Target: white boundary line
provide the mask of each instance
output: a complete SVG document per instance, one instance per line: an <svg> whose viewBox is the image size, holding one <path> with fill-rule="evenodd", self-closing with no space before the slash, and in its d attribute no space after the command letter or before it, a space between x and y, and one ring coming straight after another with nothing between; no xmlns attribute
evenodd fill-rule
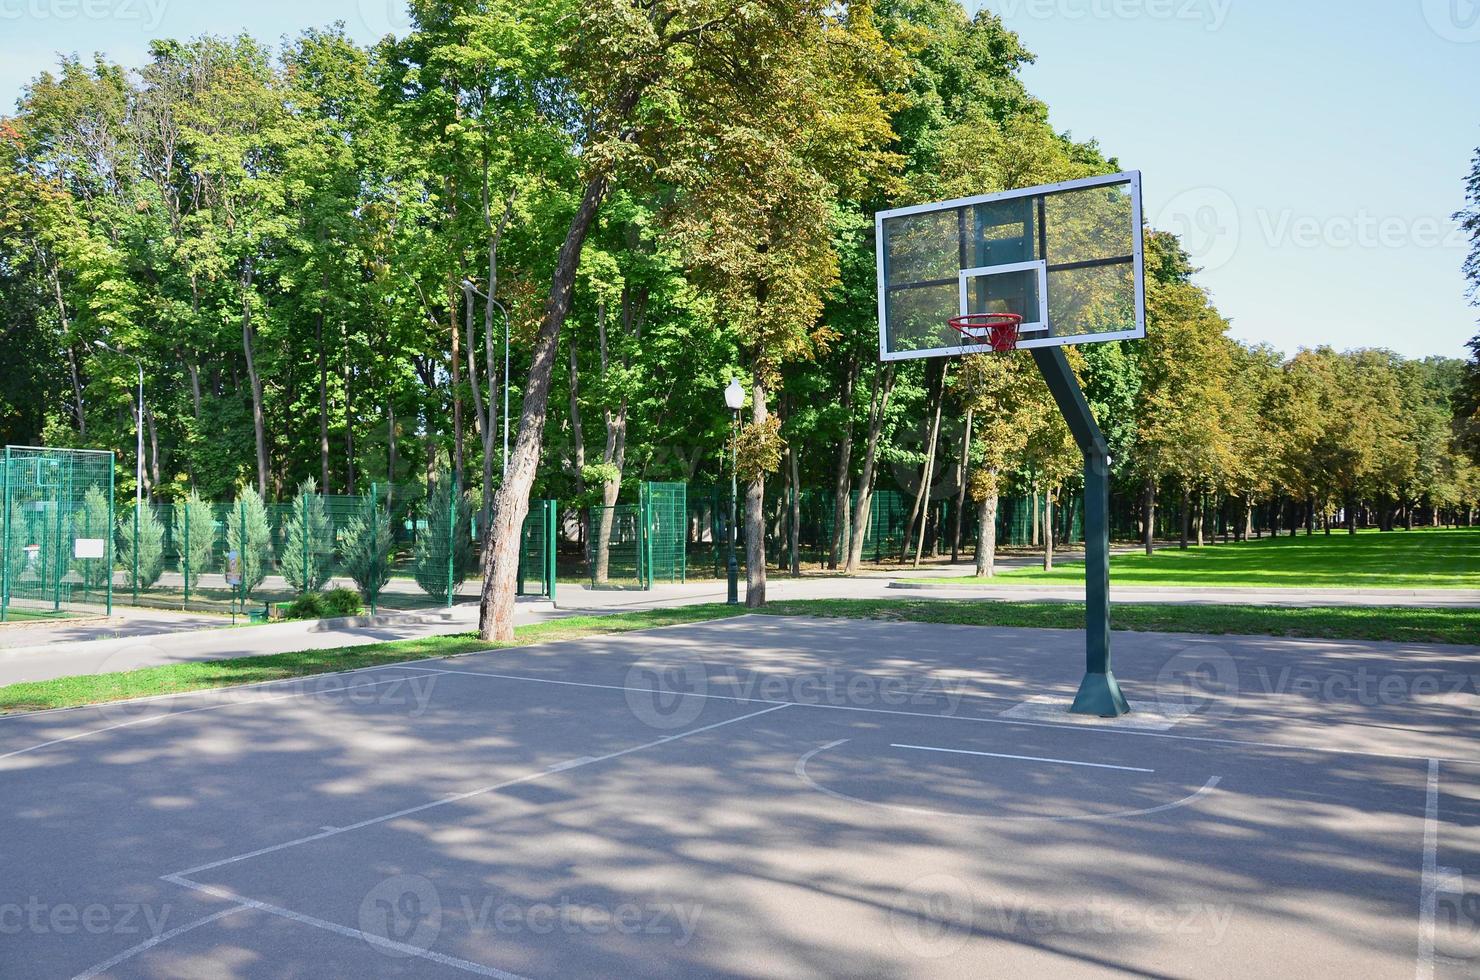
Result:
<svg viewBox="0 0 1480 980"><path fill-rule="evenodd" d="M1430 759L1428 769L1424 824L1418 943L1415 980L1432 980L1434 973L1435 921L1439 880L1437 862L1439 781L1439 759Z"/></svg>
<svg viewBox="0 0 1480 980"><path fill-rule="evenodd" d="M1154 773L1155 769L1085 762L1052 758L1027 756L969 750L891 743L892 748L916 750L920 751L996 758L1021 761L1037 762L1120 771L1146 773Z"/></svg>
<svg viewBox="0 0 1480 980"><path fill-rule="evenodd" d="M176 711L167 711L92 730L85 731L39 743L0 755L0 761L51 746L120 729L206 711L249 705L272 703L297 697L333 694L379 686L410 679L404 676L384 680L311 691L298 691L280 695L232 701L227 703L207 705ZM326 674L279 680L270 683L300 682L312 677L331 677L336 675ZM434 674L448 673L441 670L429 670ZM224 688L218 690L236 690L236 688ZM378 667L366 669L383 669Z"/></svg>
<svg viewBox="0 0 1480 980"><path fill-rule="evenodd" d="M1018 822L1082 822L1125 818L1155 814L1188 805L1213 791L1221 781L1222 776L1212 775L1200 789L1182 799L1150 808L1098 814L1051 816L1003 815L992 813L975 814L878 802L855 797L823 786L815 781L807 771L807 764L817 755L850 741L850 739L842 739L816 747L802 755L794 766L794 773L812 789L828 796L851 803L907 813L963 819L986 819L995 823L1007 821Z"/></svg>
<svg viewBox="0 0 1480 980"><path fill-rule="evenodd" d="M489 672L428 668L415 665L404 665L407 670L431 670L442 673L563 686L572 686L650 694L659 693L745 703L784 705L817 709L891 715L945 721L1003 725L1077 732L1167 739L1237 747L1264 748L1298 752L1308 752L1413 761L1430 761L1431 756L1377 752L1328 746L1304 745L1212 736L1201 736L1119 727L1085 722L1069 724L990 717L946 715L859 706L780 701L744 696L689 692L658 692L651 688L530 677ZM1480 760L1438 756L1436 761L1464 765L1480 765Z"/></svg>
<svg viewBox="0 0 1480 980"><path fill-rule="evenodd" d="M140 953L200 927L253 907L251 903L243 901L233 907L225 909L159 934L139 943L108 959L89 968L76 976L72 980L88 980L108 971Z"/></svg>
<svg viewBox="0 0 1480 980"><path fill-rule="evenodd" d="M346 825L204 864L162 876L166 880L195 874L256 857L376 825L513 786L541 779L552 774L565 772L618 758L760 716L793 705L782 703L764 709L671 735L595 757L586 756L553 764L547 768L497 783Z"/></svg>
<svg viewBox="0 0 1480 980"><path fill-rule="evenodd" d="M420 958L477 975L503 980L527 980L520 975L401 942L281 907L241 896L227 889L205 885L185 879L177 874L164 878L172 884L241 903L232 912L243 908L266 912L298 923L354 939L358 939L370 945Z"/></svg>

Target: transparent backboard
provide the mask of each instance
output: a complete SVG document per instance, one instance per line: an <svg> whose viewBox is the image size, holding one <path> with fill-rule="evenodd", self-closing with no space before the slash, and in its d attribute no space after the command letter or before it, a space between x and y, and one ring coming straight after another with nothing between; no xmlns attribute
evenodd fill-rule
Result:
<svg viewBox="0 0 1480 980"><path fill-rule="evenodd" d="M983 348L965 339L947 323L954 316L976 313L1012 313L1021 316L1019 349L1145 337L1143 238L1140 173L1125 173L891 210L876 214L880 356L886 361L981 352Z"/></svg>

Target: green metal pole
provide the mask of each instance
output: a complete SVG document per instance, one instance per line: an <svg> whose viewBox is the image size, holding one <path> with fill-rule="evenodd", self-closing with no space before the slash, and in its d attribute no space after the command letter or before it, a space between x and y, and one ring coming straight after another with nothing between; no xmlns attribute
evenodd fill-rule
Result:
<svg viewBox="0 0 1480 980"><path fill-rule="evenodd" d="M454 554L456 528L458 483L454 476L451 483L451 492L449 496L448 531L447 588L447 605L449 609L453 604Z"/></svg>
<svg viewBox="0 0 1480 980"><path fill-rule="evenodd" d="M182 605L188 604L190 596L190 579L191 569L190 554L191 550L189 516L190 510L190 499L188 494L181 508L184 536L181 542L177 546L183 578L183 598Z"/></svg>
<svg viewBox="0 0 1480 980"><path fill-rule="evenodd" d="M310 562L308 557L312 546L311 529L308 518L309 511L307 494L302 494L303 501L300 518L301 524L301 534L303 547L302 566L302 592L308 592Z"/></svg>
<svg viewBox="0 0 1480 980"><path fill-rule="evenodd" d="M1033 348L1032 355L1085 458L1086 671L1070 713L1115 717L1130 710L1111 669L1109 579L1109 506L1110 460L1108 446L1061 348Z"/></svg>
<svg viewBox="0 0 1480 980"><path fill-rule="evenodd" d="M136 607L139 603L139 534L140 512L141 504L137 499L133 519L132 549L133 565L132 573L133 577L132 589L133 593L133 603ZM110 594L111 592L111 563L110 565Z"/></svg>
<svg viewBox="0 0 1480 980"><path fill-rule="evenodd" d="M372 481L370 499L371 497L371 510L369 515L373 523L378 519L378 483ZM372 616L377 615L378 590L371 594L370 599L370 608ZM374 525L372 522L371 528L373 531ZM377 546L378 544L378 534L377 536Z"/></svg>
<svg viewBox="0 0 1480 980"><path fill-rule="evenodd" d="M105 556L106 578L106 611L110 617L113 610L113 574L116 555L114 498L115 488L116 464L114 458L110 452L108 462L109 486L107 499L109 506ZM137 557L137 529L136 527L135 553ZM137 571L134 579L137 583Z"/></svg>
<svg viewBox="0 0 1480 980"><path fill-rule="evenodd" d="M11 525L10 448L6 447L4 451L3 467L0 471L0 497L3 497L3 509L0 513L0 539L0 622L6 622L8 612L10 583L9 574L10 543Z"/></svg>
<svg viewBox="0 0 1480 980"><path fill-rule="evenodd" d="M548 594L553 606L556 599L557 555L558 533L557 534L558 506L557 501L552 499L545 502L547 515L546 520L546 578L548 585Z"/></svg>

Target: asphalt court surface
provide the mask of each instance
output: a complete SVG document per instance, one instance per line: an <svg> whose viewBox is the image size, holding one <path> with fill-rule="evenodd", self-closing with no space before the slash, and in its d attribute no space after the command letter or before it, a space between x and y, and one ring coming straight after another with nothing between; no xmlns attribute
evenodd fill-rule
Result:
<svg viewBox="0 0 1480 980"><path fill-rule="evenodd" d="M1480 969L1480 752L1475 748L1476 648L1117 633L1116 670L1138 711L1118 721L1072 720L1060 712L1080 680L1082 633L758 616L112 706L0 718L0 977L1097 976L1474 976Z"/></svg>

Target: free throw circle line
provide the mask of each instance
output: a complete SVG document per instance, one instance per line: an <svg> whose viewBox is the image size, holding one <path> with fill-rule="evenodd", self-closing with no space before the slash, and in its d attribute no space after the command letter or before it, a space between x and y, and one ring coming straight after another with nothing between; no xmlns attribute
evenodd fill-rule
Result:
<svg viewBox="0 0 1480 980"><path fill-rule="evenodd" d="M996 758L1113 770L1144 773L1155 773L1154 769L1077 761L1042 757L1037 757L969 750L891 743L892 748Z"/></svg>

